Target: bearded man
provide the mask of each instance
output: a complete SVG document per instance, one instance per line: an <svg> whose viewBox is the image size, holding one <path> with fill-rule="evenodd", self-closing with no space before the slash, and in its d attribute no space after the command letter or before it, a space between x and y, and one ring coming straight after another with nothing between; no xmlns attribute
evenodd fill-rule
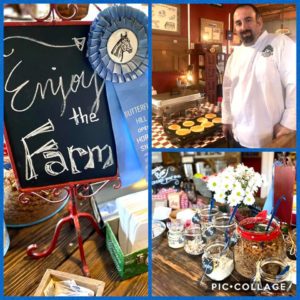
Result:
<svg viewBox="0 0 300 300"><path fill-rule="evenodd" d="M236 48L227 61L224 77L223 86L222 119L224 136L233 136L235 142L233 147L259 148L271 142L273 139L292 132L296 130L296 47L295 42L285 35L269 34L263 27L263 21L256 7L250 4L241 4L236 7L233 14L233 22L235 31L243 43Z"/></svg>

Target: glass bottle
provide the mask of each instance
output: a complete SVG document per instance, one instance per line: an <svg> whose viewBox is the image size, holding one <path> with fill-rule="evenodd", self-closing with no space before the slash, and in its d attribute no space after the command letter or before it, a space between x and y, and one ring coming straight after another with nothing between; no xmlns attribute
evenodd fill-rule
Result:
<svg viewBox="0 0 300 300"><path fill-rule="evenodd" d="M168 223L168 229L169 227L168 236L168 244L170 248L172 248L176 249L184 247L184 236L183 234L184 226L181 222L177 220L177 221L170 223Z"/></svg>

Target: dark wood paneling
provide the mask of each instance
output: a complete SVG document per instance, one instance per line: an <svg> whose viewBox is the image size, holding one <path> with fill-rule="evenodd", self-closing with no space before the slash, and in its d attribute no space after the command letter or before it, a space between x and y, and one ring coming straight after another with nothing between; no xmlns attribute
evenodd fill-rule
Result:
<svg viewBox="0 0 300 300"><path fill-rule="evenodd" d="M187 70L188 59L187 48L188 50L187 39L183 37L173 37L162 35L153 35L152 46L152 56L153 72L161 72L172 71L181 72Z"/></svg>

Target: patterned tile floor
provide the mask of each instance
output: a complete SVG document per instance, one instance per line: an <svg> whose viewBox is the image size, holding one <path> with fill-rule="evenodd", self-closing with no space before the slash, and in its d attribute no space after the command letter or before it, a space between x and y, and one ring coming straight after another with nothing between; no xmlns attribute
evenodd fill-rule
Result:
<svg viewBox="0 0 300 300"><path fill-rule="evenodd" d="M195 140L191 143L188 143L184 145L176 144L171 142L168 137L164 131L163 127L158 118L153 118L152 121L152 148L193 148L216 147L214 144L219 141L223 141L224 143L224 137L222 133L221 129L217 130L212 136L207 136L207 137ZM176 122L184 121L183 117L182 120L177 119Z"/></svg>

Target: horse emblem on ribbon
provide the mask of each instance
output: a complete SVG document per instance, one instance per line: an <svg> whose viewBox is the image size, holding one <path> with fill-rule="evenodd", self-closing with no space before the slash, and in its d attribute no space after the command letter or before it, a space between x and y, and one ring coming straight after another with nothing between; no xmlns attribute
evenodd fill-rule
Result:
<svg viewBox="0 0 300 300"><path fill-rule="evenodd" d="M122 62L124 53L125 52L131 53L133 49L132 48L130 41L130 40L127 35L127 32L125 32L124 36L121 32L121 37L119 40L112 49L110 53L120 59L120 62Z"/></svg>

